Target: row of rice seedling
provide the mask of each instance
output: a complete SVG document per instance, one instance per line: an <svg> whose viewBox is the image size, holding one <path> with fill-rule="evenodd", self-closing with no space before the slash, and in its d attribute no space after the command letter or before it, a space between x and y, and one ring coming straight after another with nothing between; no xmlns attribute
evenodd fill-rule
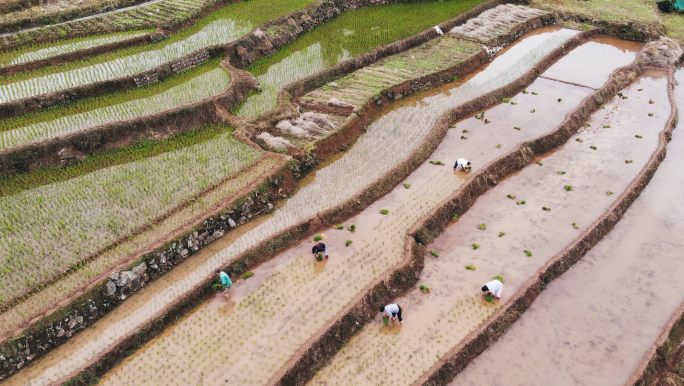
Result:
<svg viewBox="0 0 684 386"><path fill-rule="evenodd" d="M278 0L269 2L265 0L254 0L228 6L203 19L192 27L173 35L168 39L154 44L139 46L62 65L43 68L35 71L10 76L0 79L0 103L40 94L135 74L152 69L158 66L209 46L228 43L249 32L257 25L265 21L287 14L310 4L314 0Z"/></svg>
<svg viewBox="0 0 684 386"><path fill-rule="evenodd" d="M561 30L551 33L541 34L528 38L529 44L514 47L498 58L483 71L466 83L453 89L449 94L441 94L424 98L421 102L394 110L381 117L368 127L367 131L343 157L317 172L313 181L302 188L265 222L241 236L233 243L209 259L183 279L170 284L144 304L136 307L128 316L101 332L97 338L84 344L80 349L33 380L31 385L40 385L55 381L61 376L76 370L126 334L136 329L196 285L212 275L215 269L224 266L241 253L252 248L271 236L320 212L341 204L371 184L393 168L418 148L440 116L452 108L502 86L519 77L550 52L575 35L577 31ZM328 320L334 315L325 313L317 315L322 319ZM278 324L270 328L280 329L282 325ZM306 336L300 336L300 343L305 340ZM305 334L312 334L316 332L307 330ZM289 307L290 312L294 312L294 307ZM297 324L302 319L296 318Z"/></svg>
<svg viewBox="0 0 684 386"><path fill-rule="evenodd" d="M226 90L230 81L230 74L221 68L215 68L156 95L96 109L85 112L48 121L39 122L12 130L0 131L0 148L7 148L31 142L63 135L91 127L147 115L195 102L218 94Z"/></svg>
<svg viewBox="0 0 684 386"><path fill-rule="evenodd" d="M452 28L450 32L454 34L458 34L481 41L486 41L504 33L517 24L533 17L541 15L546 12L537 9L524 7L519 5L511 4L505 4L486 11L481 14L477 17L469 20L463 24Z"/></svg>
<svg viewBox="0 0 684 386"><path fill-rule="evenodd" d="M16 32L0 35L0 49L4 47L12 47L20 44L24 45L56 36L66 36L74 33L81 34L85 31L96 33L103 31L125 31L160 26L173 26L186 21L195 16L204 8L216 2L216 0L161 0L135 6L124 8L48 26L32 28Z"/></svg>
<svg viewBox="0 0 684 386"><path fill-rule="evenodd" d="M276 107L278 94L282 87L297 80L304 78L347 59L389 43L408 37L458 15L482 2L482 0L449 0L441 2L427 2L412 4L399 4L368 6L347 13L306 33L271 56L258 60L246 69L256 76L262 88L261 93L250 96L242 107L237 111L237 115L244 117L256 116Z"/></svg>
<svg viewBox="0 0 684 386"><path fill-rule="evenodd" d="M261 153L250 147L235 140L222 128L208 128L208 140L197 143L191 134L181 136L167 145L151 144L152 149L171 147L169 152L117 165L117 160L125 159L130 152L146 155L150 150L146 147L137 147L128 152L114 152L114 163L105 156L95 158L95 162L107 162L115 165L67 179L60 173L40 173L38 177L62 179L58 182L40 186L0 198L0 243L3 247L0 258L3 262L0 272L0 286L4 298L14 296L69 266L175 207L182 202L260 157ZM72 174L89 167L78 165Z"/></svg>
<svg viewBox="0 0 684 386"><path fill-rule="evenodd" d="M48 58L64 54L92 48L126 40L145 35L154 30L148 30L146 31L137 31L116 33L100 36L74 39L56 44L52 42L48 44L42 44L30 47L24 47L4 54L0 61L0 66L9 66Z"/></svg>

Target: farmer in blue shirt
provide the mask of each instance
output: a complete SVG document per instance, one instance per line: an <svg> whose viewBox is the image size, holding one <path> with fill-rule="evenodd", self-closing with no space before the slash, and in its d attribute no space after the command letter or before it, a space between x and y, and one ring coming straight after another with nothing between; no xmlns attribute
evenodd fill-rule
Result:
<svg viewBox="0 0 684 386"><path fill-rule="evenodd" d="M219 269L218 270L217 268L216 273L218 275L221 287L224 289L224 294L227 295L227 292L229 288L232 284L232 282L227 274Z"/></svg>

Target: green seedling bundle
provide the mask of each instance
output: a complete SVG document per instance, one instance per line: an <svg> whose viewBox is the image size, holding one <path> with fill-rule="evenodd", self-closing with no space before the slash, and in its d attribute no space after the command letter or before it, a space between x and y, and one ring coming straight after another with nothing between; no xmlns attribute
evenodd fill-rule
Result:
<svg viewBox="0 0 684 386"><path fill-rule="evenodd" d="M478 244L472 244L473 249L474 249L476 250L480 248L480 245Z"/></svg>
<svg viewBox="0 0 684 386"><path fill-rule="evenodd" d="M434 257L439 257L439 253L438 252L434 250L430 250L430 254Z"/></svg>
<svg viewBox="0 0 684 386"><path fill-rule="evenodd" d="M389 210L383 209L380 211L381 214L386 215L389 213Z"/></svg>
<svg viewBox="0 0 684 386"><path fill-rule="evenodd" d="M443 162L439 161L431 161L433 160L429 161L429 163L435 165L440 166L444 166L445 164Z"/></svg>
<svg viewBox="0 0 684 386"><path fill-rule="evenodd" d="M338 225L333 228L340 230L344 230L344 226L342 225Z"/></svg>
<svg viewBox="0 0 684 386"><path fill-rule="evenodd" d="M245 280L246 280L253 276L254 274L254 273L250 271L242 275L242 279Z"/></svg>
<svg viewBox="0 0 684 386"><path fill-rule="evenodd" d="M465 268L468 270L475 271L476 269L477 268L473 265L467 265Z"/></svg>
<svg viewBox="0 0 684 386"><path fill-rule="evenodd" d="M403 186L407 189L408 189L412 186L410 184L406 183L404 183Z"/></svg>
<svg viewBox="0 0 684 386"><path fill-rule="evenodd" d="M315 235L313 239L315 241L319 241L325 238L324 237L323 235Z"/></svg>
<svg viewBox="0 0 684 386"><path fill-rule="evenodd" d="M562 175L566 174L566 172L564 171L557 171L557 174Z"/></svg>
<svg viewBox="0 0 684 386"><path fill-rule="evenodd" d="M354 231L356 230L356 226L353 224L351 225L346 229L350 231Z"/></svg>
<svg viewBox="0 0 684 386"><path fill-rule="evenodd" d="M498 237L502 237L506 234L504 232L499 232Z"/></svg>
<svg viewBox="0 0 684 386"><path fill-rule="evenodd" d="M532 252L529 250L524 250L525 254L529 257L533 256L532 255Z"/></svg>
<svg viewBox="0 0 684 386"><path fill-rule="evenodd" d="M511 199L515 199L517 197L514 195L509 194L508 196L507 194L507 198Z"/></svg>
<svg viewBox="0 0 684 386"><path fill-rule="evenodd" d="M547 211L551 211L551 208L547 207L542 207L542 210Z"/></svg>
<svg viewBox="0 0 684 386"><path fill-rule="evenodd" d="M420 285L419 288L421 292L425 294L429 294L430 293L430 289L427 287L423 285Z"/></svg>
<svg viewBox="0 0 684 386"><path fill-rule="evenodd" d="M478 229L482 230L486 230L486 225L487 224L483 223L479 225L478 224Z"/></svg>
<svg viewBox="0 0 684 386"><path fill-rule="evenodd" d="M572 191L573 189L574 188L570 185L566 185L565 187L564 185L564 189L567 191Z"/></svg>
<svg viewBox="0 0 684 386"><path fill-rule="evenodd" d="M347 247L353 243L353 242L352 240L348 240L345 242L345 246L347 246Z"/></svg>

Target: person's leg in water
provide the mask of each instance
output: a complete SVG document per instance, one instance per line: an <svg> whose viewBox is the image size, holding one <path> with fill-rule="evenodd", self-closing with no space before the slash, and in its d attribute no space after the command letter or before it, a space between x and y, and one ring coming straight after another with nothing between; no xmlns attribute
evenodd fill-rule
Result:
<svg viewBox="0 0 684 386"><path fill-rule="evenodd" d="M402 314L402 310L400 306L399 305L399 310L397 314L397 317L400 324L403 324Z"/></svg>

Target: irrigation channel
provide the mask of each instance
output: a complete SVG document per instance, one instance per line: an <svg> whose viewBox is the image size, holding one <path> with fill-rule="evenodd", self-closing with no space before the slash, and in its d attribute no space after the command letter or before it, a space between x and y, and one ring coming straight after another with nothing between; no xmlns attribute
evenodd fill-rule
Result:
<svg viewBox="0 0 684 386"><path fill-rule="evenodd" d="M214 96L225 91L230 83L230 74L219 67L196 76L167 90L155 95L105 107L90 110L79 114L69 115L55 119L36 122L30 125L0 132L0 149L7 148L44 139L53 138L89 128L155 113L192 103ZM96 99L104 101L105 97ZM89 105L96 106L96 102Z"/></svg>
<svg viewBox="0 0 684 386"><path fill-rule="evenodd" d="M453 385L482 385L495 380L499 385L519 385L516 380L525 379L525 385L567 385L588 384L612 386L625 384L674 312L684 300L682 277L681 251L684 246L681 235L684 230L684 207L680 200L684 187L684 173L680 170L684 157L684 134L675 128L672 141L667 145L667 156L648 185L613 230L579 262L560 278L552 282L507 333L467 367L454 381ZM625 114L614 126L626 135L648 128L632 120L631 114L643 115L645 110L640 107ZM635 95L634 88L643 88L642 94L655 86L662 88L663 78L645 75L628 93L630 99ZM680 86L675 86L675 99L679 109L684 108L684 71L680 68L674 75ZM666 94L653 99L658 106L667 104ZM633 155L645 158L649 146L645 146ZM599 191L606 185L602 183L593 187Z"/></svg>
<svg viewBox="0 0 684 386"><path fill-rule="evenodd" d="M448 168L438 168L442 173L424 177L425 184L407 190L402 186L388 196L397 198L395 202L379 201L360 214L365 224L375 224L373 232L370 225L364 225L364 236L334 229L325 232L330 241L332 259L318 275L312 267L309 241L288 251L291 257L228 315L221 315L216 307L204 307L180 324L168 339L163 339L134 361L147 361L167 349L176 350L173 360L200 362L192 370L185 365L166 370L154 371L156 379L144 378L150 383L195 382L202 378L216 379L223 374L243 374L245 378L225 380L231 384L263 383L312 335L348 304L357 292L399 261L403 257L401 245L406 231L422 215L460 186L464 178L451 174ZM172 271L171 285L156 287L156 293L145 295L154 284L134 296L148 296L149 301L139 304L127 302L118 307L128 315L114 319L111 313L91 327L92 334L83 333L9 380L9 384L41 385L56 381L76 371L126 334L131 333L197 284L212 276L215 269L226 265L235 257L272 235L320 212L343 203L400 163L417 148L441 115L452 108L504 85L521 76L549 53L575 35L576 31L554 28L533 35L512 46L477 75L448 92L426 97L418 102L395 109L379 118L344 156L316 172L311 182L303 187L266 221L246 233L191 272ZM143 374L136 374L137 364L121 368L110 380L138 384ZM187 347L175 343L181 331L204 345ZM242 371L246 360L261 367L247 374ZM215 331L230 331L231 339L215 340ZM371 239L383 234L397 241L392 247L384 240ZM443 189L434 189L437 179L447 179ZM321 299L315 303L308 300L311 293L320 293ZM195 347L202 355L180 354ZM339 185L340 178L354 175L345 185ZM228 353L229 357L215 355L198 361L211 353ZM380 214L380 209L390 209L389 218ZM348 248L343 245L347 238L354 241ZM382 254L380 258L369 259L370 254ZM165 363L172 359L164 357Z"/></svg>
<svg viewBox="0 0 684 386"><path fill-rule="evenodd" d="M309 384L369 384L376 379L401 379L403 384L410 384L428 370L498 308L499 301L485 302L479 287L496 276L504 276L505 286L501 302L505 302L534 273L607 209L638 173L658 144L658 137L670 113L665 78L641 80L642 93L628 91L629 100L620 100L600 111L577 136L556 151L503 181L479 198L477 203L426 248L437 252L438 258L428 257L418 283L430 289L427 295L417 288L394 300L403 308L404 326L386 327L379 316L352 339ZM516 105L502 103L485 112L491 123L484 125L481 119L469 118L457 123L432 157L453 159L457 155L486 164L499 154L492 143L501 132L508 134L498 142L510 142L516 135L528 140L554 129L579 102L592 91L587 85L603 85L613 70L632 63L641 44L602 37L587 42L570 52L528 87L529 93L510 98ZM461 135L468 135L468 141L482 141L474 154L459 149ZM617 125L627 119L639 128L643 139L636 139L633 133ZM657 106L655 118L647 115L649 97L664 101ZM626 166L625 157L635 162ZM607 196L608 189L618 194ZM551 73L557 80L547 79Z"/></svg>

